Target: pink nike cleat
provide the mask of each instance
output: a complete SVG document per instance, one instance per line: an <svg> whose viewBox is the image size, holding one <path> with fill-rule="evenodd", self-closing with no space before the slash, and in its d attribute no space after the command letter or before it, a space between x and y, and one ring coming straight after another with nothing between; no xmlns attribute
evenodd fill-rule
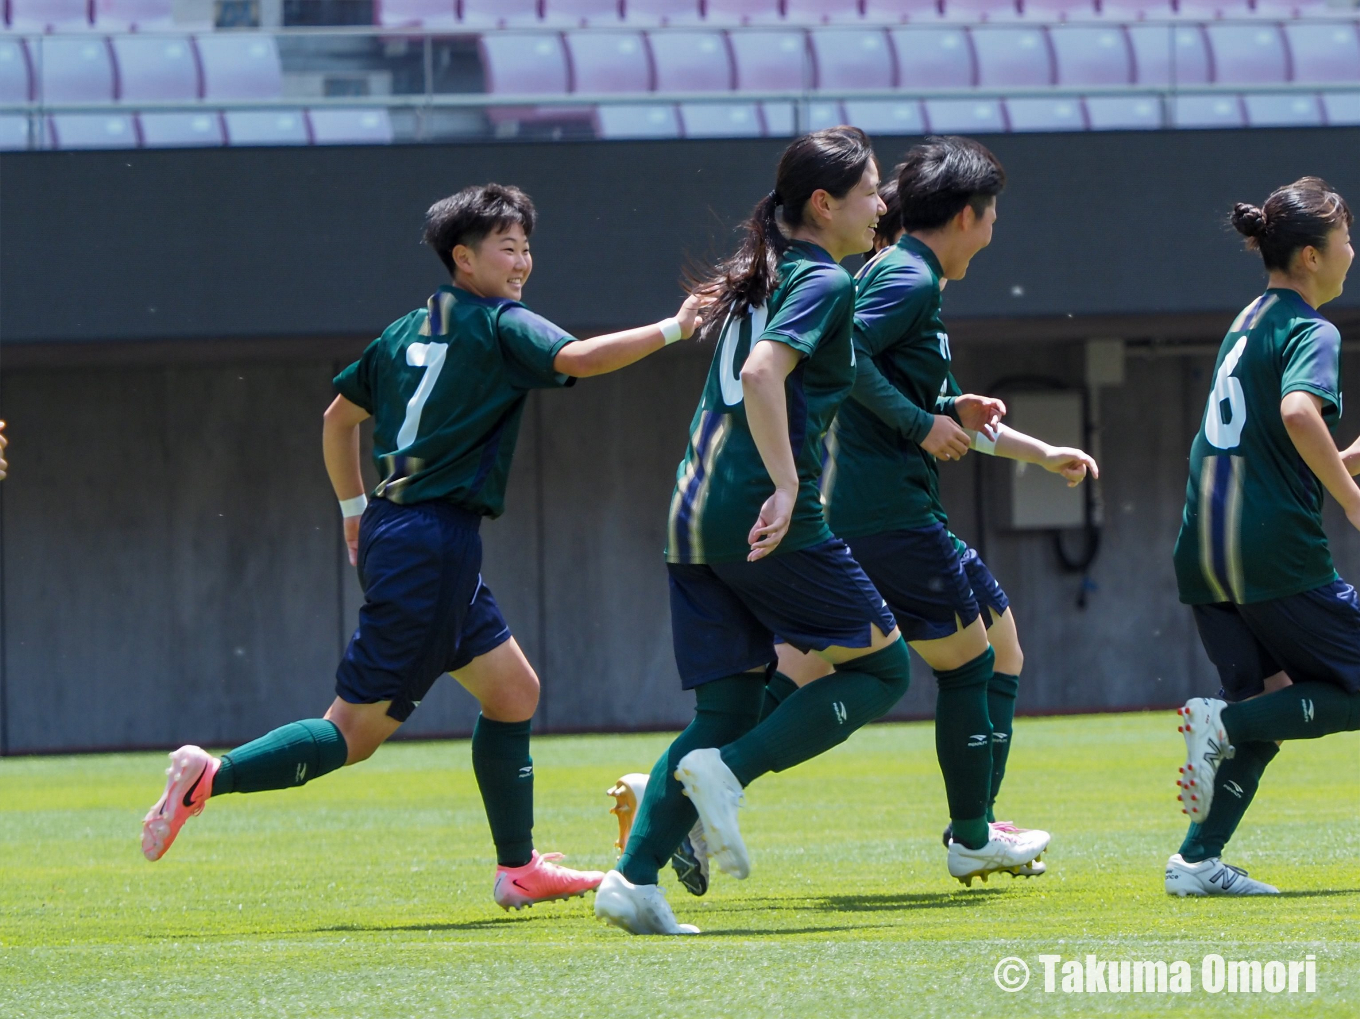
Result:
<svg viewBox="0 0 1360 1019"><path fill-rule="evenodd" d="M187 745L171 753L165 791L143 820L142 851L149 861L157 861L167 852L188 819L201 813L211 793L213 782L222 762L197 746Z"/></svg>
<svg viewBox="0 0 1360 1019"><path fill-rule="evenodd" d="M541 855L535 850L529 863L519 867L498 866L493 889L493 899L505 910L522 908L540 902L583 897L586 891L597 889L605 875L601 872L574 870L560 866L555 862L565 858L563 853L550 853Z"/></svg>

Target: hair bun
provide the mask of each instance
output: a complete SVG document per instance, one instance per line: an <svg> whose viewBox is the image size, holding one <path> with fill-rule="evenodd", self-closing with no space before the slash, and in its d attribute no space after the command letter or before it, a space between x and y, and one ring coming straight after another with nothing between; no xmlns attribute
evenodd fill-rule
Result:
<svg viewBox="0 0 1360 1019"><path fill-rule="evenodd" d="M1232 226L1240 233L1250 238L1258 238L1264 235L1266 231L1266 217L1261 208L1245 203L1236 203L1231 216Z"/></svg>

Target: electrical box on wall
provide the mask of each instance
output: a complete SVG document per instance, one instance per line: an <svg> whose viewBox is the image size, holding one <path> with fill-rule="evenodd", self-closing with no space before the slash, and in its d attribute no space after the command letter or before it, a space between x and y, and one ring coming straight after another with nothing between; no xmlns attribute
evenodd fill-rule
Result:
<svg viewBox="0 0 1360 1019"><path fill-rule="evenodd" d="M1085 493L1082 487L1070 488L1060 475L1047 471L1037 464L1010 461L1009 494L1010 514L1009 527L1016 530L1045 530L1082 527L1085 523ZM1054 446L1082 447L1084 443L1084 414L1082 394L1078 391L1053 390L1040 392L1019 392L1006 397L1008 412L1004 422L1010 426Z"/></svg>

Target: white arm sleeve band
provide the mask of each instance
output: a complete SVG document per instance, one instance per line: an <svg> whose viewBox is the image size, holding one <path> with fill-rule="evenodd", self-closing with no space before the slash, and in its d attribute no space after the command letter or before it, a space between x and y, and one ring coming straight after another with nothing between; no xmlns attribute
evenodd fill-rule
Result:
<svg viewBox="0 0 1360 1019"><path fill-rule="evenodd" d="M996 444L997 440L1006 426L1000 423L990 436L984 431L974 432L969 431L971 448L981 453L995 456Z"/></svg>
<svg viewBox="0 0 1360 1019"><path fill-rule="evenodd" d="M663 336L665 345L669 345L682 339L682 329L678 319L671 317L661 321L658 325Z"/></svg>
<svg viewBox="0 0 1360 1019"><path fill-rule="evenodd" d="M367 506L368 502L366 495L362 493L354 498L339 501L339 505L344 518L348 518L361 516L364 512Z"/></svg>

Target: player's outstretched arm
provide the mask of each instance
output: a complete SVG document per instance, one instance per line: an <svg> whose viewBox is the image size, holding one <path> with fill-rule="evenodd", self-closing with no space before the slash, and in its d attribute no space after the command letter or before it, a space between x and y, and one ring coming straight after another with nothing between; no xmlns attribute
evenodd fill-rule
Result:
<svg viewBox="0 0 1360 1019"><path fill-rule="evenodd" d="M1313 393L1295 390L1285 395L1280 404L1281 417L1292 442L1301 457L1323 485L1342 507L1352 525L1360 529L1360 488L1353 479L1321 414L1322 399Z"/></svg>
<svg viewBox="0 0 1360 1019"><path fill-rule="evenodd" d="M1056 447L1004 425L997 425L994 439L989 439L985 433L979 432L973 444L980 451L1014 460L1036 464L1051 472L1061 474L1072 488L1089 476L1099 478L1098 466L1092 457L1084 451L1073 447Z"/></svg>
<svg viewBox="0 0 1360 1019"><path fill-rule="evenodd" d="M759 516L747 538L751 548L747 561L759 560L774 550L787 532L799 489L797 467L789 437L786 380L802 358L800 353L792 347L780 342L761 340L754 346L743 367L741 377L748 427L766 470L775 485L775 491L762 506Z"/></svg>
<svg viewBox="0 0 1360 1019"><path fill-rule="evenodd" d="M672 342L690 338L702 323L702 309L708 301L703 297L690 295L673 318L654 324L569 343L554 357L553 368L561 374L580 378L610 373L630 365Z"/></svg>
<svg viewBox="0 0 1360 1019"><path fill-rule="evenodd" d="M360 464L359 425L370 416L369 412L341 396L337 396L324 414L323 435L323 453L327 472L344 515L344 533L351 565L357 565L359 527L363 498L365 494ZM350 512L351 507L359 512Z"/></svg>

